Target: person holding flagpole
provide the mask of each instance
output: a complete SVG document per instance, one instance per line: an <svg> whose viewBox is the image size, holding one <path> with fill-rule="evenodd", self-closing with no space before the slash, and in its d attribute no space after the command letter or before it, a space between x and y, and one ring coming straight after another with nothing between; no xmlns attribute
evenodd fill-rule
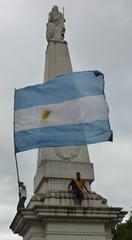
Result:
<svg viewBox="0 0 132 240"><path fill-rule="evenodd" d="M17 207L17 211L22 208L25 208L24 204L27 198L27 192L26 187L23 182L19 182L19 201Z"/></svg>

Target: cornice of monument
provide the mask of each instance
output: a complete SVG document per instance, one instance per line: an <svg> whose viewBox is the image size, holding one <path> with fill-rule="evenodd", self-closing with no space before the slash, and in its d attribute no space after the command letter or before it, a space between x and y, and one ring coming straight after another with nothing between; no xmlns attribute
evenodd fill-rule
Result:
<svg viewBox="0 0 132 240"><path fill-rule="evenodd" d="M18 233L22 236L28 231L29 227L33 225L38 225L44 223L50 222L54 223L58 222L69 223L100 223L116 223L122 221L123 218L126 213L125 211L122 211L122 208L118 208L108 207L104 208L90 207L70 207L72 206L66 207L58 207L54 206L46 207L36 206L31 209L26 208L26 209L19 210L10 226L14 233Z"/></svg>
<svg viewBox="0 0 132 240"><path fill-rule="evenodd" d="M68 44L67 41L59 41L55 40L57 41L52 40L48 41L48 44L51 43L57 44L55 43L64 44Z"/></svg>

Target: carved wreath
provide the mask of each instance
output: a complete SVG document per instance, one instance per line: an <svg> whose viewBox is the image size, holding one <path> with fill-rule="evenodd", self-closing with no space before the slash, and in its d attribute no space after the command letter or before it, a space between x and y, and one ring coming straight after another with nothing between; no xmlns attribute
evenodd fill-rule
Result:
<svg viewBox="0 0 132 240"><path fill-rule="evenodd" d="M69 153L70 152L72 153L66 154L68 153L64 154L64 151L59 148L55 148L54 151L59 158L63 160L72 160L77 157L78 157L80 151L80 147L76 147L73 149L69 149Z"/></svg>

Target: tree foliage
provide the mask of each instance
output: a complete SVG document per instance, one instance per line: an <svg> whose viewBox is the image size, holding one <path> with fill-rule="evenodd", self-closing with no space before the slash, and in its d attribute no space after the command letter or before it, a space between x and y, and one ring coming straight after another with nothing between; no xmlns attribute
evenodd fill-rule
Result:
<svg viewBox="0 0 132 240"><path fill-rule="evenodd" d="M113 240L132 240L132 216L130 219L125 222L123 222L119 224L112 228L113 238Z"/></svg>

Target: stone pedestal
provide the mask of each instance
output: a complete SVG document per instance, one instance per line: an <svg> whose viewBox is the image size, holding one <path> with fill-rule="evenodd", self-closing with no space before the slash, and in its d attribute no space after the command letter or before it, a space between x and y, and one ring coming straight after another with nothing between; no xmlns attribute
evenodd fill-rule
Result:
<svg viewBox="0 0 132 240"><path fill-rule="evenodd" d="M39 194L55 192L62 192L67 191L69 182L72 177L75 177L75 173L78 171L81 172L89 190L91 190L91 184L94 179L93 168L93 164L88 161L89 158L85 157L88 156L88 152L86 146L81 146L79 147L75 147L48 149L46 153L47 153L47 158L41 159L41 164L37 167L37 172L34 179L34 190L35 194ZM53 157L54 155L54 159L50 159L50 155L48 159L48 155L50 152L54 151ZM64 154L68 157L67 158L63 160ZM68 151L69 149L69 151L67 155L66 155L66 151ZM57 150L57 155L55 153ZM70 151L71 154L69 154Z"/></svg>
<svg viewBox="0 0 132 240"><path fill-rule="evenodd" d="M73 240L112 240L111 229L111 225L121 221L125 213L121 211L121 208L108 208L107 206L103 207L98 207L90 206L89 200L87 200L87 207L78 208L74 206L66 206L68 207L62 205L58 206L49 206L49 204L44 204L43 199L39 195L38 199L32 199L32 204L30 201L31 208L24 209L18 212L13 221L10 227L14 233L18 233L22 236L24 240L68 240L66 239Z"/></svg>

